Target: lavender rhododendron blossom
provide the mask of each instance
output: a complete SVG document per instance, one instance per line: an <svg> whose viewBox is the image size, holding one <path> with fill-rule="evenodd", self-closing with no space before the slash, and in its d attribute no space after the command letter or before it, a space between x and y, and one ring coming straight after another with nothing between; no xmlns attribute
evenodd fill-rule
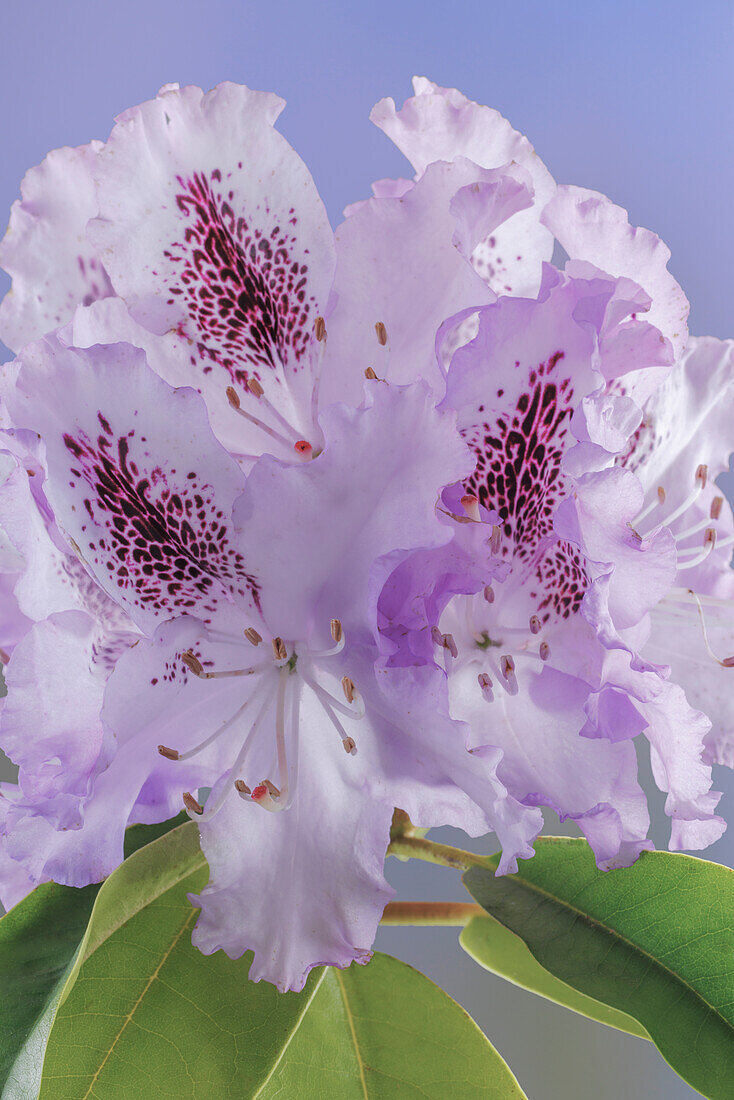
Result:
<svg viewBox="0 0 734 1100"><path fill-rule="evenodd" d="M447 824L500 838L502 874L532 855L544 805L578 824L604 868L630 863L649 844L647 800L638 777L635 738L648 739L655 779L666 795L674 848L703 848L721 834L711 764L734 764L730 703L732 513L713 481L727 465L733 358L730 343L688 339L686 297L667 268L668 249L601 194L557 185L529 143L495 112L421 79L403 109L385 99L371 116L412 163L413 179L379 181L333 234L309 170L274 126L284 103L276 96L225 83L209 93L173 85L119 117L108 141L52 154L27 177L0 254L14 283L0 310L0 334L18 356L3 373L0 472L1 647L8 659L0 744L19 767L18 783L0 791L0 890L7 905L47 879L77 886L102 879L121 862L126 825L164 821L185 806L198 827L212 877L192 903L201 909L192 938L203 952L255 953L250 976L298 990L312 966L367 961L389 889L382 868L396 806L422 827ZM556 241L569 257L562 270L550 264Z"/></svg>

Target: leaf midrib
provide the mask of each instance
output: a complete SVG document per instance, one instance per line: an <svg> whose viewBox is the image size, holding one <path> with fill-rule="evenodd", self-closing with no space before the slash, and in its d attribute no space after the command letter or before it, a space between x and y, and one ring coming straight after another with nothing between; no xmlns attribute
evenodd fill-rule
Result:
<svg viewBox="0 0 734 1100"><path fill-rule="evenodd" d="M354 1019L352 1014L342 976L337 968L333 968L333 972L338 984L348 1023L360 1075L360 1082L365 1100L369 1100L369 1093L367 1087L365 1075L365 1066L363 1061L354 1023Z"/></svg>
<svg viewBox="0 0 734 1100"><path fill-rule="evenodd" d="M91 1080L82 1100L88 1100L101 1073L112 1054L116 1045L132 1020L134 1015L179 941L190 925L196 913L192 907L178 932L166 949L161 959L132 1007L125 1017L119 1030Z"/></svg>
<svg viewBox="0 0 734 1100"><path fill-rule="evenodd" d="M640 954L657 968L684 986L691 994L724 1023L726 1027L734 1033L734 1024L729 1020L713 1005L684 977L668 967L660 960L620 932L606 925L598 918L594 917L533 882L521 877L515 880L530 891L538 894L575 914L584 923L597 927L607 936L620 941L635 953ZM536 955L537 961L542 965Z"/></svg>

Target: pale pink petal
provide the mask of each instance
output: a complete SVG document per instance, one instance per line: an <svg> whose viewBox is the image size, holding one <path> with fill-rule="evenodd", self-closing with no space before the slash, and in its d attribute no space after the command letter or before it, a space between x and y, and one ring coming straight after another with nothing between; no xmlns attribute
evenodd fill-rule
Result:
<svg viewBox="0 0 734 1100"><path fill-rule="evenodd" d="M656 235L647 229L632 227L625 211L597 192L573 186L561 186L543 213L543 222L553 233L570 258L586 261L614 276L624 276L633 280L650 296L652 304L646 318L670 341L676 358L682 354L688 338L687 320L689 304L680 286L667 268L670 251Z"/></svg>
<svg viewBox="0 0 734 1100"><path fill-rule="evenodd" d="M12 288L0 306L0 339L15 351L70 320L77 306L112 294L109 279L95 249L86 238L86 223L98 213L92 174L95 161L102 146L99 141L77 148L63 148L51 151L41 164L27 172L21 186L21 199L13 203L8 230L0 246L0 264L13 278Z"/></svg>

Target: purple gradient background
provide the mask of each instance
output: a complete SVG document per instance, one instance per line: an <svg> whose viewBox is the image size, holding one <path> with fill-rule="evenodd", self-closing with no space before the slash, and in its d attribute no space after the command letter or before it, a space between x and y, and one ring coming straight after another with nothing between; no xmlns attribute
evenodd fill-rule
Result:
<svg viewBox="0 0 734 1100"><path fill-rule="evenodd" d="M321 3L166 0L28 0L4 7L0 73L2 144L0 209L8 210L26 168L37 163L50 148L106 137L115 113L152 95L166 81L193 82L209 87L225 78L278 92L290 102L279 125L310 166L335 225L345 204L368 193L371 179L406 173L401 156L367 120L370 105L385 94L404 99L415 71L498 108L529 136L557 179L602 190L629 210L632 221L658 231L673 251L671 268L692 299L691 331L725 336L734 334L731 255L734 242L734 10L728 0L622 0L584 4L576 0L492 2L370 0L369 4ZM584 1021L479 971L457 947L455 931L389 929L381 931L378 944L426 971L470 1011L510 1063L531 1100L679 1100L696 1095L677 1079L649 1045ZM462 896L451 872L391 861L390 874L404 897ZM734 827L710 854L729 865L734 861ZM734 819L734 781L721 773L716 782L729 788L722 805L725 816ZM665 838L658 815L656 839Z"/></svg>

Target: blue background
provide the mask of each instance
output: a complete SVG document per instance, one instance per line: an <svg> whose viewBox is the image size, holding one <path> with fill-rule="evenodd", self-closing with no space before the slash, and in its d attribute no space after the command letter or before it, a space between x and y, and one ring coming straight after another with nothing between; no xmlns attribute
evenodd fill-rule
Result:
<svg viewBox="0 0 734 1100"><path fill-rule="evenodd" d="M734 8L725 0L665 0L469 2L374 0L361 4L202 0L26 0L23 5L4 3L0 49L0 210L8 210L24 172L52 147L106 137L115 113L152 95L170 80L210 87L225 78L277 92L290 101L279 125L310 167L335 225L345 204L367 194L372 179L407 174L402 157L368 121L369 108L385 94L404 100L412 73L424 74L501 110L534 144L556 179L599 189L629 210L632 222L654 228L673 250L671 268L691 299L691 330L697 334L732 335L732 248L734 244ZM378 944L426 971L468 1008L512 1066L531 1100L675 1100L693 1096L649 1045L586 1022L483 973L458 949L455 930L381 930ZM390 873L404 897L461 896L451 872L391 860ZM717 785L727 784L724 815L734 819L734 782L720 774ZM723 838L710 855L732 864L734 840Z"/></svg>

